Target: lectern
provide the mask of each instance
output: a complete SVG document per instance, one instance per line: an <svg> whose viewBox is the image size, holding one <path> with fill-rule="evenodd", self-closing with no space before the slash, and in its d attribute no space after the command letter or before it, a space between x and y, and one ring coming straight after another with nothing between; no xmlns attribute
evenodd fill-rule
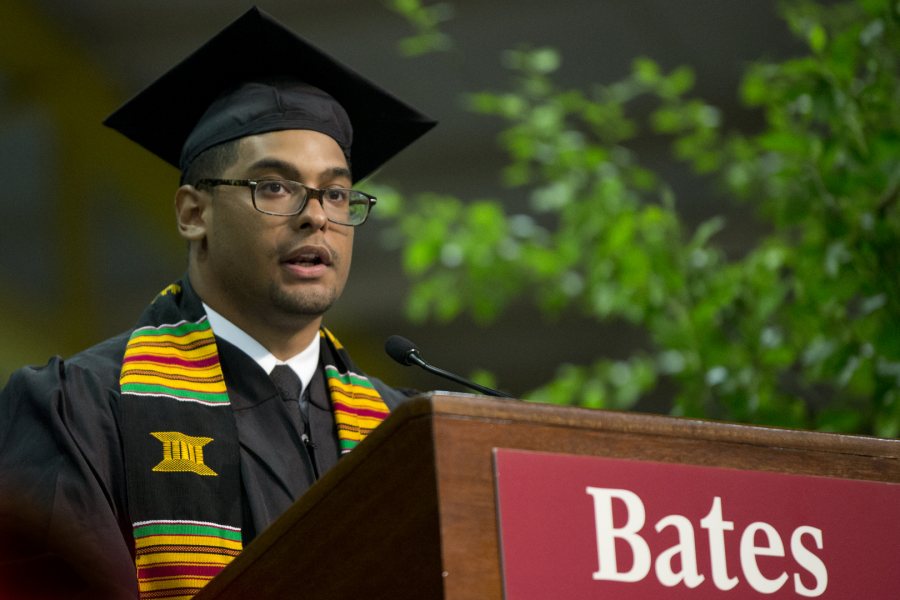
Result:
<svg viewBox="0 0 900 600"><path fill-rule="evenodd" d="M894 510L893 521L900 519L900 503L895 503L900 482L900 441L758 427L689 419L543 405L471 395L436 393L407 402L259 537L196 597L201 600L232 598L277 599L468 599L491 600L504 598L504 559L498 522L497 449L594 460L594 456L622 464L698 469L713 473L783 475L814 482L852 481L883 486L888 493L879 510ZM760 527L762 538L741 539L741 565L746 549L764 582L810 589L823 582L815 570L830 542L826 533L825 550L817 550L814 524L793 532L801 547L791 563L791 531L782 532L782 564L793 564L798 573L792 585L790 566L779 566L761 554L778 554L770 531ZM744 579L739 573L726 573L714 583L708 571L696 590ZM696 525L697 537L708 532L713 541L709 510L706 526ZM720 522L728 522L728 506L719 505ZM596 564L584 574L589 583ZM593 499L581 489L587 507ZM897 528L887 523L885 533ZM738 536L740 531L718 532ZM647 508L648 529L653 533Z"/></svg>

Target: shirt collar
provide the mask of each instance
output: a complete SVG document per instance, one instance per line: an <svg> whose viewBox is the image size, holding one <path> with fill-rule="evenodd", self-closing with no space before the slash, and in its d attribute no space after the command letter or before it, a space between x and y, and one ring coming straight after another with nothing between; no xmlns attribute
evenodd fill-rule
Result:
<svg viewBox="0 0 900 600"><path fill-rule="evenodd" d="M278 364L286 364L291 367L300 379L305 391L318 366L319 356L320 336L316 334L308 347L296 355L284 361L279 360L268 350L248 334L203 302L203 304L211 327L215 335L223 339L241 350L257 363L268 375Z"/></svg>

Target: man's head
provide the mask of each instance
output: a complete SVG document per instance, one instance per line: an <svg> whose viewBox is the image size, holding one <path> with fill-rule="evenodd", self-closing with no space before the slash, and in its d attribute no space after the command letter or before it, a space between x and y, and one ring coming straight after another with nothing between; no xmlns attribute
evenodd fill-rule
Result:
<svg viewBox="0 0 900 600"><path fill-rule="evenodd" d="M314 130L288 129L250 136L209 149L212 161L201 155L197 162L222 170L212 172L190 169L198 175L175 193L179 231L191 244L190 278L205 301L240 326L250 331L263 327L271 330L292 329L319 318L340 295L346 282L351 261L354 230L352 226L336 223L329 219L334 203L329 197L315 199L310 192L300 213L290 216L265 214L259 210L263 190L246 185L205 185L204 181L265 181L279 193L287 186L279 181L298 182L315 189L348 189L352 184L349 166L342 150L333 138ZM219 160L234 156L232 161Z"/></svg>
<svg viewBox="0 0 900 600"><path fill-rule="evenodd" d="M339 296L346 282L352 253L353 225L335 216L342 205L335 201L348 195L334 191L351 188L350 164L353 131L346 112L330 95L305 83L285 79L263 82L247 82L223 94L211 104L187 138L181 154L183 184L175 196L179 231L190 243L190 274L193 284L207 303L246 330L261 326L289 330L321 316ZM289 210L273 209L274 197L280 202L303 201ZM307 188L333 190L329 196L317 200ZM263 211L285 213L300 211L297 215L267 215ZM213 184L222 181L247 183L243 185Z"/></svg>
<svg viewBox="0 0 900 600"><path fill-rule="evenodd" d="M353 133L348 115L341 105L324 91L287 77L274 80L245 82L219 96L202 115L181 149L182 185L176 193L176 214L180 234L190 242L189 273L192 283L206 303L245 330L257 336L272 338L271 332L295 331L318 322L340 295L346 283L352 256L353 224L333 214L343 206L333 199L344 198L347 207L354 192L342 193L353 185L350 167ZM269 214L272 202L289 202L293 198L299 202L294 208L273 212L297 214ZM331 190L316 200L313 190Z"/></svg>
<svg viewBox="0 0 900 600"><path fill-rule="evenodd" d="M190 278L205 301L250 333L254 326L293 328L304 319L317 319L332 304L346 284L352 250L354 219L341 218L334 204L343 193L316 191L352 188L351 162L355 179L363 178L433 126L434 122L331 58L256 9L252 9L110 116L105 122L182 170L182 185L175 196L180 234L191 242ZM300 213L285 216L285 211L262 208L274 195L284 200L307 199ZM286 179L287 183L259 184L259 180ZM352 196L369 207L365 195L356 194Z"/></svg>

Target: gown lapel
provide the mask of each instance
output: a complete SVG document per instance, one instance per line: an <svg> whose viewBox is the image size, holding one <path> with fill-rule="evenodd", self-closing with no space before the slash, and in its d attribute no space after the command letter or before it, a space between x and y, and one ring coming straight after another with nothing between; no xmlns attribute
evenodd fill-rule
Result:
<svg viewBox="0 0 900 600"><path fill-rule="evenodd" d="M246 504L245 515L250 514L254 531L258 533L288 508L313 482L312 473L305 462L300 434L302 425L299 410L295 403L284 401L263 369L239 349L223 340L217 339L221 361L237 426L240 449L240 471Z"/></svg>
<svg viewBox="0 0 900 600"><path fill-rule="evenodd" d="M315 477L310 460L315 460L318 473L324 473L336 464L339 454L335 425L330 402L321 369L317 370L308 388L311 437L316 446L314 450L305 448L301 436L304 426L297 401L282 399L269 377L258 364L237 348L217 337L220 359L237 427L240 449L241 484L244 504L244 539L246 543L275 520L314 483Z"/></svg>

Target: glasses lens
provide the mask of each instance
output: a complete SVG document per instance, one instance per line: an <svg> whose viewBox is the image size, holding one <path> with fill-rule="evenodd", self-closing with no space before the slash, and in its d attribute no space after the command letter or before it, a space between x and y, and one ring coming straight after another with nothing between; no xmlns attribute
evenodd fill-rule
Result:
<svg viewBox="0 0 900 600"><path fill-rule="evenodd" d="M362 224L366 220L370 207L370 200L364 193L354 191L351 192L348 210L348 223L355 225Z"/></svg>
<svg viewBox="0 0 900 600"><path fill-rule="evenodd" d="M290 215L296 213L305 200L307 193L305 188L297 182L285 180L259 180L257 184L254 193L255 202L258 209L271 214Z"/></svg>
<svg viewBox="0 0 900 600"><path fill-rule="evenodd" d="M333 222L348 225L359 225L365 221L369 210L370 199L363 193L348 189L338 188L331 188L322 191L322 203L327 217Z"/></svg>

